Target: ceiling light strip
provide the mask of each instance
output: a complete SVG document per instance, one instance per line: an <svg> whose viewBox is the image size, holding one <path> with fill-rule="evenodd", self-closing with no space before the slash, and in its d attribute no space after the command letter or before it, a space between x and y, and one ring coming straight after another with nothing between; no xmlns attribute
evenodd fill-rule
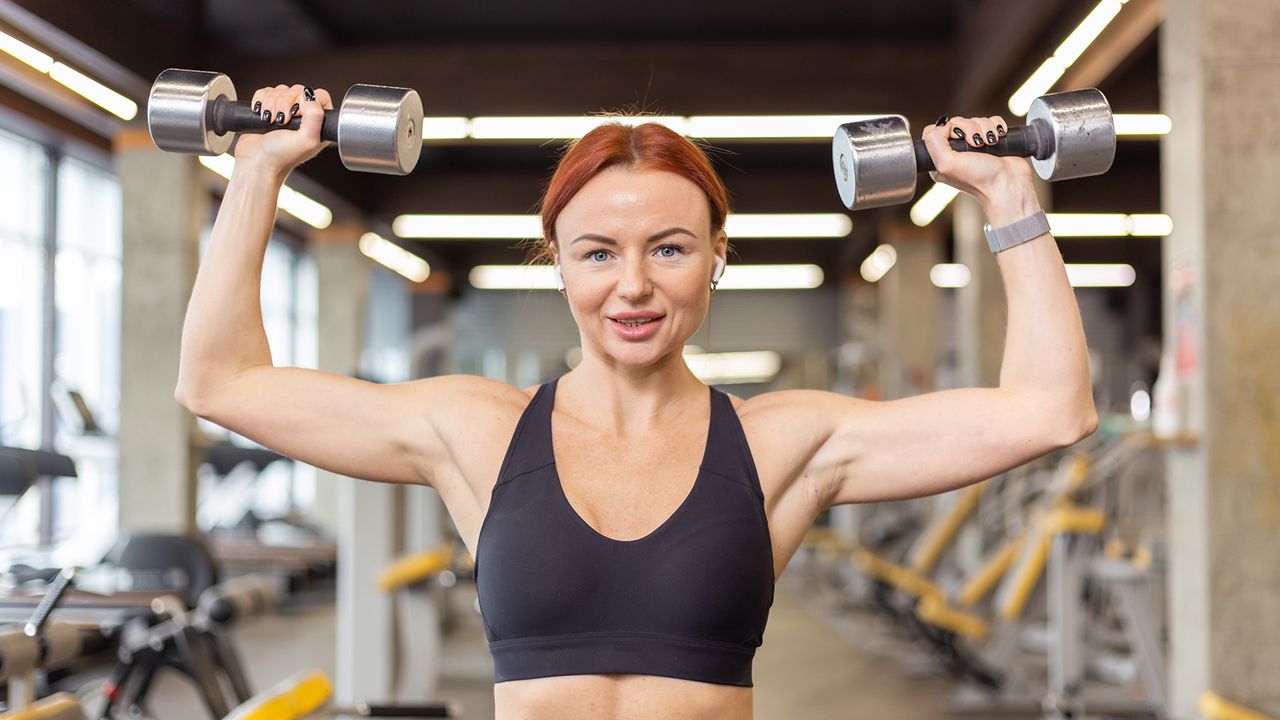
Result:
<svg viewBox="0 0 1280 720"><path fill-rule="evenodd" d="M0 50L40 72L48 75L55 81L100 107L127 122L132 120L137 116L138 106L133 100L70 66L55 60L50 56L5 33L0 32Z"/></svg>
<svg viewBox="0 0 1280 720"><path fill-rule="evenodd" d="M325 205L285 185L281 189L276 206L316 229L326 229L333 221L332 211ZM234 156L226 154L215 156L198 156L199 163L226 179L230 180L235 166Z"/></svg>

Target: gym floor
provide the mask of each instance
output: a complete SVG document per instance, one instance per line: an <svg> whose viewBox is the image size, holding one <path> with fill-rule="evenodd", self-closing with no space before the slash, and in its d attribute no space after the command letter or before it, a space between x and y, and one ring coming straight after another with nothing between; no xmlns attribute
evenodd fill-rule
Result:
<svg viewBox="0 0 1280 720"><path fill-rule="evenodd" d="M756 720L842 717L891 718L898 720L925 720L939 717L951 684L944 678L909 678L898 665L884 662L873 654L874 643L858 636L864 631L846 624L837 633L829 619L807 605L796 592L789 573L784 573L778 584L763 647L759 650L754 668ZM300 670L314 667L334 678L333 605L318 604L293 611L249 618L237 629L236 638L254 690L260 690ZM476 600L472 585L461 585L452 598L462 620L446 640L441 697L459 700L466 718L493 718L492 667L479 617L468 610ZM191 683L174 673L164 673L160 679L150 707L156 717L182 717L200 704Z"/></svg>

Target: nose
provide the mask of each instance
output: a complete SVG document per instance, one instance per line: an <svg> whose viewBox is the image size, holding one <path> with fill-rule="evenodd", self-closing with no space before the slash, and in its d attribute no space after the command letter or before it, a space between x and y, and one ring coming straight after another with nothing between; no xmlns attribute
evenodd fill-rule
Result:
<svg viewBox="0 0 1280 720"><path fill-rule="evenodd" d="M651 292L651 285L647 263L642 259L629 259L622 262L617 285L617 292L620 297L629 300L639 300L648 297Z"/></svg>

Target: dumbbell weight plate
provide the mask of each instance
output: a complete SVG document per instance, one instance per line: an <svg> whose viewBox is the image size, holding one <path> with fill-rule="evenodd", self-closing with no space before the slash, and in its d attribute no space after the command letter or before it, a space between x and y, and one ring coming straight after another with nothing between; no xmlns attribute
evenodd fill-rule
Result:
<svg viewBox="0 0 1280 720"><path fill-rule="evenodd" d="M1053 154L1043 160L1031 158L1034 169L1042 179L1055 181L1099 175L1108 171L1113 163L1116 145L1114 117L1104 94L1095 89L1050 93L1033 101L1027 116L1027 124L1031 125L1038 121L1047 123L1056 142Z"/></svg>
<svg viewBox="0 0 1280 720"><path fill-rule="evenodd" d="M147 108L147 122L152 139L160 149L171 152L204 155L218 155L224 153L231 145L233 134L218 135L213 132L205 109L218 97L236 100L235 89L230 79L225 74L194 70L170 69L160 73L153 85Z"/></svg>
<svg viewBox="0 0 1280 720"><path fill-rule="evenodd" d="M915 195L917 174L913 140L908 123L903 116L894 115L847 123L838 129L833 139L833 163L837 187L842 201L848 209L864 209L908 202Z"/></svg>
<svg viewBox="0 0 1280 720"><path fill-rule="evenodd" d="M349 170L400 175L408 174L416 166L421 150L421 135L423 108L420 97L416 91L403 88L369 85L353 85L344 97L338 119L338 150L343 163Z"/></svg>

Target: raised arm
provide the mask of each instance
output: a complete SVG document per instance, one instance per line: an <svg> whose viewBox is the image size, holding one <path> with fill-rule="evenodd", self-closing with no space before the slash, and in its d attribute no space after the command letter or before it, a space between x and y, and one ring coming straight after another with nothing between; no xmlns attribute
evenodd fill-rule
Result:
<svg viewBox="0 0 1280 720"><path fill-rule="evenodd" d="M1004 282L1008 310L1007 333L998 387L954 389L881 403L814 391L760 395L761 411L770 404L779 426L801 434L795 446L810 448L800 473L809 490L826 505L910 498L943 492L983 480L1084 438L1096 428L1086 344L1079 312L1055 238L1048 234L999 253L996 259ZM935 178L973 195L981 204L992 227L1001 227L1040 211L1027 161L1019 158L997 158L975 153L956 153L945 142L953 126L963 128L972 145L973 134L991 131L1004 120L997 118L955 119L945 127L928 127L923 136L938 169Z"/></svg>
<svg viewBox="0 0 1280 720"><path fill-rule="evenodd" d="M236 151L237 162L219 210L193 290L184 325L176 399L193 412L293 458L346 475L379 481L429 483L452 451L444 418L460 408L493 407L484 400L519 403L519 390L481 378L446 377L395 385L378 385L330 373L273 366L260 308L260 288L264 254L275 217L277 196L290 170L320 150L319 131L325 107L333 107L326 92L317 89L314 102L304 99L302 86L280 87L256 92L252 102L262 102L262 111L288 122L293 107L303 117L300 130L240 136ZM503 424L501 413L488 412L477 419L482 431L485 422Z"/></svg>

